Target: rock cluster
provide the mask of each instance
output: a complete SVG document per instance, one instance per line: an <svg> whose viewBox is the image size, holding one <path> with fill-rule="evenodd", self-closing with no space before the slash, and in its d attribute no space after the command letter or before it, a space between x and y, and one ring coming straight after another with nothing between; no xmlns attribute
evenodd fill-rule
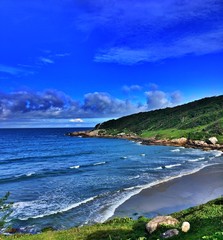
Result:
<svg viewBox="0 0 223 240"><path fill-rule="evenodd" d="M151 234L155 231L160 227L160 225L170 226L174 226L179 225L179 221L176 219L170 216L157 216L146 224L146 229L149 234ZM168 229L167 231L162 234L161 235L162 238L166 238L164 239L170 238L179 234L179 230L177 229ZM187 232L189 231L190 227L190 223L188 222L183 222L183 223L181 227L182 232L186 233Z"/></svg>
<svg viewBox="0 0 223 240"><path fill-rule="evenodd" d="M157 139L152 137L150 138L143 138L139 136L138 136L134 133L129 133L121 132L116 134L112 134L108 133L105 129L95 129L97 130L83 131L67 133L66 136L91 137L112 138L118 138L127 139L135 141L140 142L145 145L157 145L176 146L180 146L192 148L197 148L205 150L218 150L223 151L223 146L222 144L218 144L218 139L214 136L205 141L201 140L194 140L183 137L176 139Z"/></svg>
<svg viewBox="0 0 223 240"><path fill-rule="evenodd" d="M211 144L215 145L218 141L219 140L215 137L212 137L208 139L208 143Z"/></svg>

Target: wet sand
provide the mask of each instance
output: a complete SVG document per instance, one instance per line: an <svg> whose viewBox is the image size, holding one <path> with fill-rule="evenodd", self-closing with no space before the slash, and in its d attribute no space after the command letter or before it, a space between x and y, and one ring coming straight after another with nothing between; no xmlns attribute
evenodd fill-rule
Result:
<svg viewBox="0 0 223 240"><path fill-rule="evenodd" d="M219 197L223 195L223 164L219 164L217 165L209 166L195 173L177 178L154 186L150 188L142 190L139 194L133 196L124 203L117 208L115 212L114 216L118 216L122 217L126 216L134 218L138 218L139 216L154 217L154 216L168 214L194 206L204 203L215 198Z"/></svg>

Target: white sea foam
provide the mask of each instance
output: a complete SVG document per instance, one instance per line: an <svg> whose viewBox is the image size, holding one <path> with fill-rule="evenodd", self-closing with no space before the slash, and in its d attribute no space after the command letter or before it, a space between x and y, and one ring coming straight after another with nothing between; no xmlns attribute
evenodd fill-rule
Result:
<svg viewBox="0 0 223 240"><path fill-rule="evenodd" d="M17 178L23 177L27 176L25 177L29 177L35 174L35 172L31 172L24 174L20 174L13 176Z"/></svg>
<svg viewBox="0 0 223 240"><path fill-rule="evenodd" d="M127 191L135 189L135 187L127 187L129 188L125 188L122 190Z"/></svg>
<svg viewBox="0 0 223 240"><path fill-rule="evenodd" d="M171 150L171 152L180 152L180 149L178 148L176 149Z"/></svg>
<svg viewBox="0 0 223 240"><path fill-rule="evenodd" d="M29 177L35 174L35 172L29 172L31 173L27 173L26 176Z"/></svg>
<svg viewBox="0 0 223 240"><path fill-rule="evenodd" d="M186 172L182 173L179 175L171 177L168 177L164 179L155 181L151 183L143 185L140 185L133 188L131 192L131 190L127 191L125 191L126 195L121 198L117 199L112 205L96 218L96 222L103 222L107 220L113 216L115 212L116 209L133 196L139 194L142 190L147 189L159 184L175 179L188 175L194 174L194 173L198 172L204 168L214 164L209 164L196 169L194 171L190 172Z"/></svg>
<svg viewBox="0 0 223 240"><path fill-rule="evenodd" d="M173 164L171 165L166 165L165 168L171 168L179 166L181 166L181 164Z"/></svg>
<svg viewBox="0 0 223 240"><path fill-rule="evenodd" d="M29 206L33 204L33 202L32 201L28 201L26 202L17 202L13 204L13 208L24 208Z"/></svg>
<svg viewBox="0 0 223 240"><path fill-rule="evenodd" d="M154 168L154 170L160 170L164 168L161 167L156 167L158 168Z"/></svg>
<svg viewBox="0 0 223 240"><path fill-rule="evenodd" d="M134 188L131 192L131 190L124 192L126 193L123 197L123 195L117 198L113 204L104 211L103 210L103 214L97 215L95 219L96 222L103 222L107 220L114 215L116 209L130 198L135 195L139 193L143 189L138 188Z"/></svg>
<svg viewBox="0 0 223 240"><path fill-rule="evenodd" d="M19 178L24 176L24 174L17 174L19 175L15 175L14 177Z"/></svg>
<svg viewBox="0 0 223 240"><path fill-rule="evenodd" d="M133 177L128 178L131 180L132 179L136 179L140 177L140 175L137 175Z"/></svg>
<svg viewBox="0 0 223 240"><path fill-rule="evenodd" d="M92 165L94 165L94 166L106 164L106 162L99 162Z"/></svg>
<svg viewBox="0 0 223 240"><path fill-rule="evenodd" d="M201 158L191 159L187 161L189 162L195 162L200 161L205 159L205 157L199 157Z"/></svg>
<svg viewBox="0 0 223 240"><path fill-rule="evenodd" d="M222 156L223 152L221 151L215 150L211 151L213 152L215 157L219 157Z"/></svg>
<svg viewBox="0 0 223 240"><path fill-rule="evenodd" d="M24 221L32 218L33 219L42 218L48 216L54 215L60 213L66 212L75 208L79 207L79 206L87 203L94 200L97 196L93 196L95 197L91 197L80 202L69 205L66 207L59 210L52 211L46 212L45 213L34 216L25 217L21 218L17 218ZM22 208L27 207L29 207L34 203L30 202L18 202L13 205L15 208L18 207Z"/></svg>
<svg viewBox="0 0 223 240"><path fill-rule="evenodd" d="M74 166L71 166L70 169L77 169L81 167L78 165Z"/></svg>

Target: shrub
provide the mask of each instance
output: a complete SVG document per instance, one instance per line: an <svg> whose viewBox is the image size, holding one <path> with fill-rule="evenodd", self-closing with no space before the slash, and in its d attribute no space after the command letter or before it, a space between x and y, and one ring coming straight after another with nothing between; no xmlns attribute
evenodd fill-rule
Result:
<svg viewBox="0 0 223 240"><path fill-rule="evenodd" d="M12 212L12 203L8 203L7 201L9 197L10 193L8 192L1 198L0 199L0 229L4 227L5 223L5 222L7 218Z"/></svg>

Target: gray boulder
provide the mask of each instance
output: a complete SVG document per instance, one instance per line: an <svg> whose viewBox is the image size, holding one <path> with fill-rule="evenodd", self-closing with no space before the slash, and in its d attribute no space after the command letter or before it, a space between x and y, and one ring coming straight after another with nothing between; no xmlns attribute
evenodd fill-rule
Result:
<svg viewBox="0 0 223 240"><path fill-rule="evenodd" d="M180 222L176 219L170 216L157 216L146 224L146 229L149 234L150 234L156 230L161 224L168 225L172 225L174 226Z"/></svg>
<svg viewBox="0 0 223 240"><path fill-rule="evenodd" d="M179 231L176 229L171 229L169 230L168 230L164 233L161 235L161 237L166 239L169 238L170 238L179 234Z"/></svg>

